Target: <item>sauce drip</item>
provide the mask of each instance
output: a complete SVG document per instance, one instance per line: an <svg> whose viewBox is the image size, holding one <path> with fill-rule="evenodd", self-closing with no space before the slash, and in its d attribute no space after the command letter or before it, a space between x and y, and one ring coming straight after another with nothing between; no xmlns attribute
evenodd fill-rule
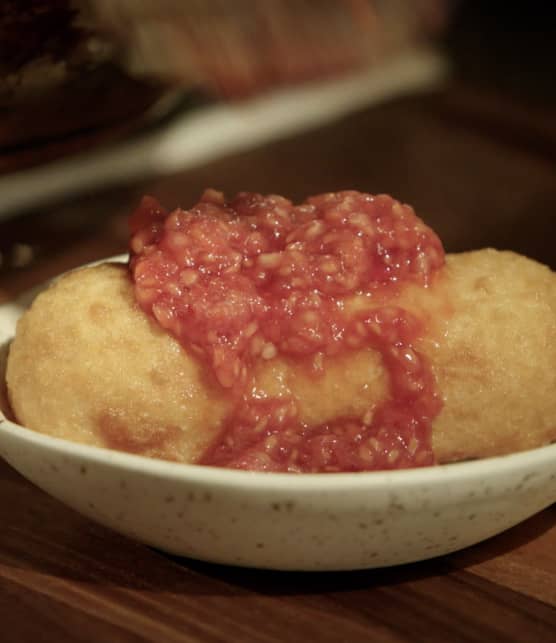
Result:
<svg viewBox="0 0 556 643"><path fill-rule="evenodd" d="M395 303L401 287L411 282L427 287L444 262L444 251L437 235L416 216L412 208L384 195L374 196L353 191L322 194L295 205L281 196L241 193L227 203L221 193L209 189L192 209L167 212L153 199L146 196L130 220L132 233L130 266L138 304L191 353L209 365L211 373L235 403L218 439L202 456L201 464L267 471L322 472L392 469L433 464L431 423L442 407L429 362L416 346L425 331L421 320ZM367 347L379 351L389 379L389 396L378 408L359 417L341 417L316 427L300 422L295 398L259 396L252 377L255 363L281 356L300 363L318 378L328 358ZM358 294L381 302L369 309L347 314L346 301Z"/></svg>

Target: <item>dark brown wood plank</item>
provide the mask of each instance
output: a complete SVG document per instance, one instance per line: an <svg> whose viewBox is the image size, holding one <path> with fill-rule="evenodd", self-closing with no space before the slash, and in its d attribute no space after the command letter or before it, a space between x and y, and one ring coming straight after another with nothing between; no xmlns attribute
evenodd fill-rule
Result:
<svg viewBox="0 0 556 643"><path fill-rule="evenodd" d="M475 575L489 580L527 596L538 599L556 608L556 505L553 506L533 518L495 538L457 553L450 557L450 563L459 568L463 568Z"/></svg>
<svg viewBox="0 0 556 643"><path fill-rule="evenodd" d="M85 614L78 610L69 610L57 602L37 592L30 592L25 588L0 576L0 613L2 621L3 640L10 643L49 643L55 641L72 641L72 643L88 643L94 641L104 641L112 643L137 643L145 639L121 628L107 623L101 618Z"/></svg>

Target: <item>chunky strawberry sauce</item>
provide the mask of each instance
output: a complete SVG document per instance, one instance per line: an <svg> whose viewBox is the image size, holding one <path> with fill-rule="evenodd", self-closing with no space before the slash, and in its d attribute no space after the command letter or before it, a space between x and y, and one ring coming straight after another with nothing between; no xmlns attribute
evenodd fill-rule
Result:
<svg viewBox="0 0 556 643"><path fill-rule="evenodd" d="M235 402L219 438L201 458L202 464L268 471L321 472L391 469L432 464L431 423L442 407L430 366L416 346L425 329L419 319L396 304L397 293L408 281L427 287L445 259L440 239L417 217L412 209L385 195L373 196L352 191L318 195L297 206L283 197L241 193L228 203L221 193L208 189L198 204L188 210L165 211L154 199L146 197L131 218L131 268L138 303L192 354L206 362L219 385ZM389 395L379 408L360 417L340 417L320 426L307 426L299 420L296 398L271 398L260 395L253 383L253 368L260 360L270 360L280 355L310 370L317 379L328 359L336 355L370 346L380 353L389 381ZM345 304L351 295L364 295L381 303L366 311L348 315Z"/></svg>

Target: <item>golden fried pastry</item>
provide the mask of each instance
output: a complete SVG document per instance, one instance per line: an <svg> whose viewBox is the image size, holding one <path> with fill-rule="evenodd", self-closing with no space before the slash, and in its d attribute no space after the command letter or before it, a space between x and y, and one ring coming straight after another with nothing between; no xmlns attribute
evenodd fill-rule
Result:
<svg viewBox="0 0 556 643"><path fill-rule="evenodd" d="M218 434L230 406L215 382L203 376L200 363L137 308L126 265L106 264L69 273L40 295L20 322L9 356L7 379L11 403L18 420L25 426L69 440L187 462L195 462ZM434 332L423 341L423 352L430 358L444 404L433 425L433 450L438 462L489 456L540 446L556 438L556 277L544 266L514 254L487 250L448 256L444 274L434 288L426 290L409 289L400 299L413 309L450 312L436 321ZM257 379L270 396L282 388L295 391L304 420L315 425L339 416L360 415L377 405L387 393L386 376L379 353L366 349L330 361L322 377L313 378L303 369L276 357L258 368Z"/></svg>
<svg viewBox="0 0 556 643"><path fill-rule="evenodd" d="M229 205L219 193L210 193L194 211L167 214L151 204L136 215L130 265L106 264L66 274L39 296L20 322L8 357L7 384L12 408L20 423L38 431L84 443L183 462L271 471L314 472L352 471L419 466L504 454L544 445L556 439L556 276L546 267L513 253L485 250L444 257L438 238L410 210L388 197L372 197L352 192L318 196L295 208L280 197L258 198L248 195Z"/></svg>
<svg viewBox="0 0 556 643"><path fill-rule="evenodd" d="M11 406L19 422L28 427L62 438L84 443L180 461L194 461L219 427L219 423L226 411L226 404L215 387L204 381L199 364L187 356L178 344L138 309L134 302L132 285L125 265L105 264L67 274L38 296L31 308L18 323L17 334L10 348L6 375Z"/></svg>

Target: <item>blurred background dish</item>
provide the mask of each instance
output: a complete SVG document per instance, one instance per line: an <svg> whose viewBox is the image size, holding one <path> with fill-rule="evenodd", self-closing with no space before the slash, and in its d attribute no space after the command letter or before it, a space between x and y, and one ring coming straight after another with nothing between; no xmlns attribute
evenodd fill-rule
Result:
<svg viewBox="0 0 556 643"><path fill-rule="evenodd" d="M0 216L97 185L192 164L234 150L289 133L294 122L299 130L394 94L429 86L444 75L439 56L415 48L444 25L447 5L443 0L385 3L366 0L324 0L319 3L295 0L267 2L210 0L117 1L95 0L7 0L0 9L0 170L3 197ZM297 86L302 93L286 94L279 89ZM253 120L253 126L241 129L241 121ZM263 109L257 101L262 94L266 100ZM173 150L166 157L169 139ZM66 158L67 165L52 162ZM199 156L192 148L206 150Z"/></svg>
<svg viewBox="0 0 556 643"><path fill-rule="evenodd" d="M36 165L0 177L0 218L12 216L23 210L82 192L140 178L165 174L198 166L211 160L317 127L363 107L437 86L447 75L447 66L443 58L433 50L421 48L397 56L374 68L357 71L342 77L283 87L239 101L203 101L198 94L182 92L168 93L136 119L89 133L81 133L64 140L47 142L41 156L41 148L26 149L22 158L31 158ZM59 158L45 162L44 154L60 153Z"/></svg>
<svg viewBox="0 0 556 643"><path fill-rule="evenodd" d="M99 36L93 20L87 19L81 7L68 0L5 0L0 8L0 174L36 165L99 143L129 134L144 123L153 108L168 90L155 80L134 79L117 65L113 45Z"/></svg>
<svg viewBox="0 0 556 643"><path fill-rule="evenodd" d="M231 3L226 0L145 0L140 3L130 0L89 0L89 9L94 21L116 47L122 64L134 75L162 79L172 85L199 87L215 95L232 98L252 95L270 88L348 72L356 68L373 65L438 30L445 21L447 2L443 0L422 0L387 2L368 0L276 0L270 1L237 0Z"/></svg>

